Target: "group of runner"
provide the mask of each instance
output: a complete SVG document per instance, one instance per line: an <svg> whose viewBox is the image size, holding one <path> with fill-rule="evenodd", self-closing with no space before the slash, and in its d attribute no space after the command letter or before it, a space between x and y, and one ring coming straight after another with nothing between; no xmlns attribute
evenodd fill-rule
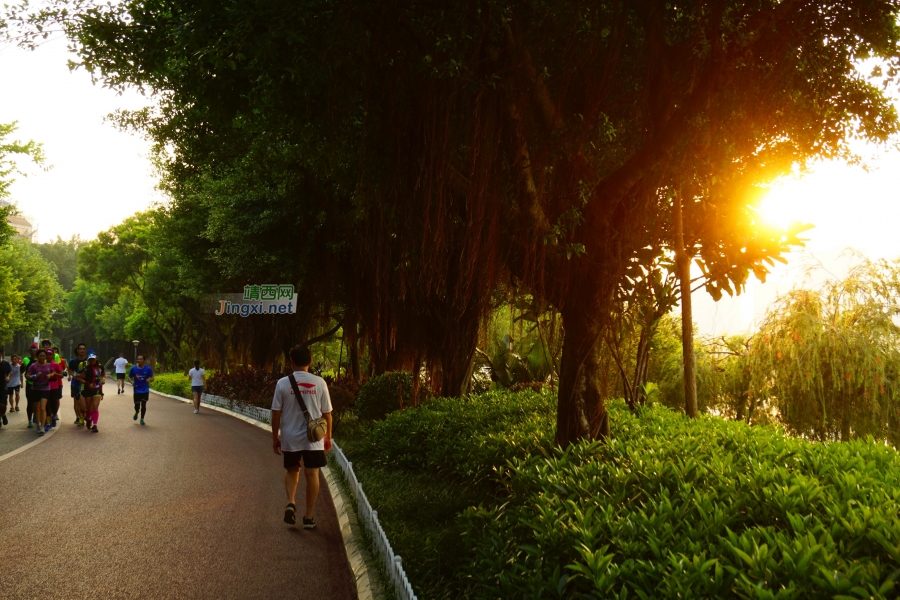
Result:
<svg viewBox="0 0 900 600"><path fill-rule="evenodd" d="M22 359L13 353L10 363L3 359L3 350L0 348L0 427L8 424L7 412L20 412L20 390L24 387L28 428L34 427L40 436L57 426L64 379L69 380L76 418L74 425L98 433L99 411L106 374L105 368L99 362L97 353L80 343L75 350L75 357L66 362L60 360L59 351L49 340L42 340L40 347L35 343L31 345L29 356ZM145 425L146 405L149 395L149 385L154 379L152 369L145 364L144 356L138 355L137 362L127 375L134 387L135 421L140 413L140 424ZM121 382L117 388L118 393L124 393L125 368L128 361L121 354L116 363L117 379Z"/></svg>

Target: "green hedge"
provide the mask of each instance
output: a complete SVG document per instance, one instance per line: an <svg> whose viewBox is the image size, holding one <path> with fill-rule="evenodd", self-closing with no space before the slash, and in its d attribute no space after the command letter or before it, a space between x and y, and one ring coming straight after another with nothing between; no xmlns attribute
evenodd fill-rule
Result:
<svg viewBox="0 0 900 600"><path fill-rule="evenodd" d="M420 408L389 415L385 421L359 429L366 441L351 444L351 459L376 460L381 477L407 473L453 478L462 486L479 478L493 488L448 525L465 540L463 557L446 572L418 568L429 561L427 540L406 533L399 550L410 573L426 572L430 597L511 598L894 598L893 583L900 566L900 458L895 450L873 442L857 441L845 444L819 444L785 436L781 431L708 417L690 420L663 407L651 407L634 416L619 401L610 405L613 439L606 443L581 443L562 453L551 447L555 397L532 392L495 392L464 400L435 400ZM405 532L418 522L414 511L389 511L368 493L387 530Z"/></svg>
<svg viewBox="0 0 900 600"><path fill-rule="evenodd" d="M155 379L151 385L151 389L155 391L188 399L192 399L191 390L191 380L185 375L181 373L167 373L165 374L159 374L155 375Z"/></svg>

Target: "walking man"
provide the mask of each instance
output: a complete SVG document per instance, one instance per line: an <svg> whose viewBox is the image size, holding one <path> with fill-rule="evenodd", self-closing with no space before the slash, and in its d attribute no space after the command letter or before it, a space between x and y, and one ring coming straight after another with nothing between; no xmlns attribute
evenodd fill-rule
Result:
<svg viewBox="0 0 900 600"><path fill-rule="evenodd" d="M114 361L117 383L117 394L125 394L125 387L126 371L128 362L123 353L120 353L118 358Z"/></svg>
<svg viewBox="0 0 900 600"><path fill-rule="evenodd" d="M302 465L306 486L305 510L302 523L304 529L313 529L316 525L312 515L319 489L319 468L326 465L325 453L331 449L332 420L331 415L332 408L328 388L323 379L308 372L312 354L307 347L296 346L290 350L293 383L290 376L281 378L276 385L272 407L273 450L277 454L282 455L285 470L284 481L288 502L283 520L289 524L296 524L295 494ZM300 402L305 405L311 419L325 418L327 425L327 435L317 442L310 442L307 433L307 420ZM295 396L294 389L300 393Z"/></svg>
<svg viewBox="0 0 900 600"><path fill-rule="evenodd" d="M0 426L9 424L6 414L7 410L8 396L6 389L10 379L13 368L4 358L3 352L3 348L0 348Z"/></svg>
<svg viewBox="0 0 900 600"><path fill-rule="evenodd" d="M128 375L129 379L133 386L133 395L135 412L132 420L137 420L140 411L140 424L145 425L144 419L146 412L147 402L149 398L150 384L155 378L152 369L145 364L145 359L143 355L137 355L137 365L132 367Z"/></svg>

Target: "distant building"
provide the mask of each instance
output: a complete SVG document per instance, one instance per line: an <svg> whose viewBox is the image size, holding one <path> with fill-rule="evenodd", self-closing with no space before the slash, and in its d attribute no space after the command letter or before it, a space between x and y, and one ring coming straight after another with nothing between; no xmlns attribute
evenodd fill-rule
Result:
<svg viewBox="0 0 900 600"><path fill-rule="evenodd" d="M9 216L7 221L17 232L15 237L28 240L33 243L36 241L37 231L37 227L33 217L23 215ZM8 201L0 200L0 207L10 205Z"/></svg>

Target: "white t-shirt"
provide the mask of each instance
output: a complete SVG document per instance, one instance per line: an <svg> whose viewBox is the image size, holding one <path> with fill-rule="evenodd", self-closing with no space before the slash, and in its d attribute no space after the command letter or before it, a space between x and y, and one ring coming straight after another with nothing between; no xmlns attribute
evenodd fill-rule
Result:
<svg viewBox="0 0 900 600"><path fill-rule="evenodd" d="M203 386L203 381L202 379L205 372L202 368L198 369L194 368L191 368L188 374L192 379L192 386Z"/></svg>
<svg viewBox="0 0 900 600"><path fill-rule="evenodd" d="M282 451L324 450L324 439L314 443L309 442L307 435L307 422L302 410L294 396L288 377L283 377L277 383L274 394L272 410L281 410L281 447ZM332 412L332 407L329 392L325 381L320 377L311 374L305 371L295 371L294 375L298 388L310 414L313 419L321 418L323 414Z"/></svg>
<svg viewBox="0 0 900 600"><path fill-rule="evenodd" d="M115 367L115 371L117 374L122 373L122 374L126 373L126 368L128 363L127 358L121 357L116 359L114 363Z"/></svg>

